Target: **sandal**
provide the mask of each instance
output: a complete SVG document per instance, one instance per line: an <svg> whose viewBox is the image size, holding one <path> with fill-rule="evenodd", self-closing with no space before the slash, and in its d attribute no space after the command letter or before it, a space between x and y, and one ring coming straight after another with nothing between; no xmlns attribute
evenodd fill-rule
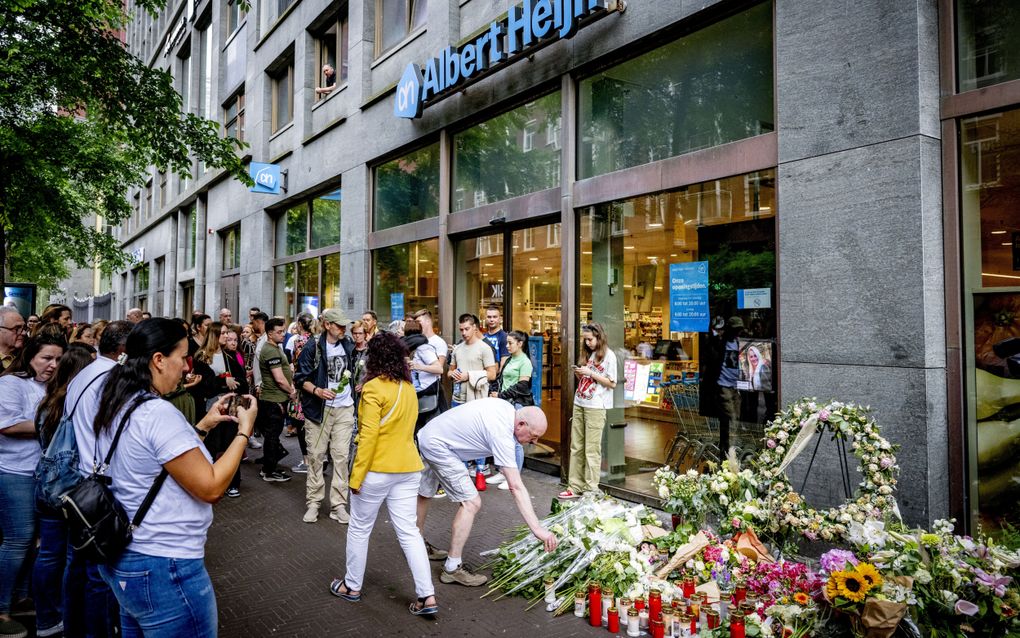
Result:
<svg viewBox="0 0 1020 638"><path fill-rule="evenodd" d="M348 601L351 602L360 602L362 598L361 593L356 594L352 594L350 588L348 587L343 579L334 579L330 586L330 591L333 595Z"/></svg>
<svg viewBox="0 0 1020 638"><path fill-rule="evenodd" d="M574 493L569 489L559 493L558 496L559 499L571 499L578 498L581 496Z"/></svg>
<svg viewBox="0 0 1020 638"><path fill-rule="evenodd" d="M431 616L437 614L439 608L438 604L430 605L426 605L426 601L428 597L423 598L419 597L416 602L412 602L409 607L409 611L412 615L419 616Z"/></svg>

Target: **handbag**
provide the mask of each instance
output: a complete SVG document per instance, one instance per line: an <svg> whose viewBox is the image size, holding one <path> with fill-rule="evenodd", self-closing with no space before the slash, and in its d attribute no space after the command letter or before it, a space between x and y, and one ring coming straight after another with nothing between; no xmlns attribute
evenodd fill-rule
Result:
<svg viewBox="0 0 1020 638"><path fill-rule="evenodd" d="M167 469L163 469L155 480L133 519L129 522L124 508L115 499L110 489L111 479L105 475L122 433L131 415L138 406L154 397L147 394L135 401L129 408L122 419L102 464L96 466L92 474L62 497L62 510L68 525L69 541L77 553L81 552L87 559L97 563L108 564L114 562L132 541L132 533L141 523L168 475ZM96 458L98 458L98 436L96 446Z"/></svg>
<svg viewBox="0 0 1020 638"><path fill-rule="evenodd" d="M418 409L418 414L428 414L437 411L439 395L440 381L437 379L433 384L417 393Z"/></svg>
<svg viewBox="0 0 1020 638"><path fill-rule="evenodd" d="M73 417L82 397L94 382L108 373L104 372L91 379L80 394L68 416L62 417L51 440L43 451L34 473L36 500L51 508L60 509L62 496L79 484L83 479L79 470L79 456L73 422Z"/></svg>

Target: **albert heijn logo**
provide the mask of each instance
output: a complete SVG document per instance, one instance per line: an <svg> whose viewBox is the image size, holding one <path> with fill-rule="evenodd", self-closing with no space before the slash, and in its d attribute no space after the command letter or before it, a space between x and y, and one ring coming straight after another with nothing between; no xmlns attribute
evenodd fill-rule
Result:
<svg viewBox="0 0 1020 638"><path fill-rule="evenodd" d="M403 118L417 118L421 116L423 106L421 98L422 75L416 64L409 63L396 87L396 98L394 104L394 115Z"/></svg>

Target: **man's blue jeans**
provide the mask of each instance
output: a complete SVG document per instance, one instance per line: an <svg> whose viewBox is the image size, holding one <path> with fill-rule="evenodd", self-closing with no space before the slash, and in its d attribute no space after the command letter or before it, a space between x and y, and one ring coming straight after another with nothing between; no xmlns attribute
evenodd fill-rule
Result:
<svg viewBox="0 0 1020 638"><path fill-rule="evenodd" d="M25 564L35 539L36 514L35 510L34 481L33 476L0 472L0 531L2 538L0 545L0 614L10 613L13 597L18 583L24 579Z"/></svg>
<svg viewBox="0 0 1020 638"><path fill-rule="evenodd" d="M121 607L121 634L123 638L194 638L215 637L217 633L217 609L212 584L202 559L179 559L151 556L127 550L114 565L100 565L99 569L103 578L113 591Z"/></svg>

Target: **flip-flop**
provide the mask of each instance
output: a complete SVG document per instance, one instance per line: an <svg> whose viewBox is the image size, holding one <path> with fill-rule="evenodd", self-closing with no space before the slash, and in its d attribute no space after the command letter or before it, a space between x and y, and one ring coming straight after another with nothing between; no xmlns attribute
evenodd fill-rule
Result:
<svg viewBox="0 0 1020 638"><path fill-rule="evenodd" d="M350 602L360 602L362 598L362 594L350 594L351 591L343 579L334 579L330 586L330 591L333 595ZM344 591L340 591L342 586Z"/></svg>
<svg viewBox="0 0 1020 638"><path fill-rule="evenodd" d="M416 602L412 602L409 607L409 611L412 615L419 616L429 616L437 614L439 608L438 604L429 606L425 604L426 598L418 598ZM422 606L418 607L419 602Z"/></svg>

